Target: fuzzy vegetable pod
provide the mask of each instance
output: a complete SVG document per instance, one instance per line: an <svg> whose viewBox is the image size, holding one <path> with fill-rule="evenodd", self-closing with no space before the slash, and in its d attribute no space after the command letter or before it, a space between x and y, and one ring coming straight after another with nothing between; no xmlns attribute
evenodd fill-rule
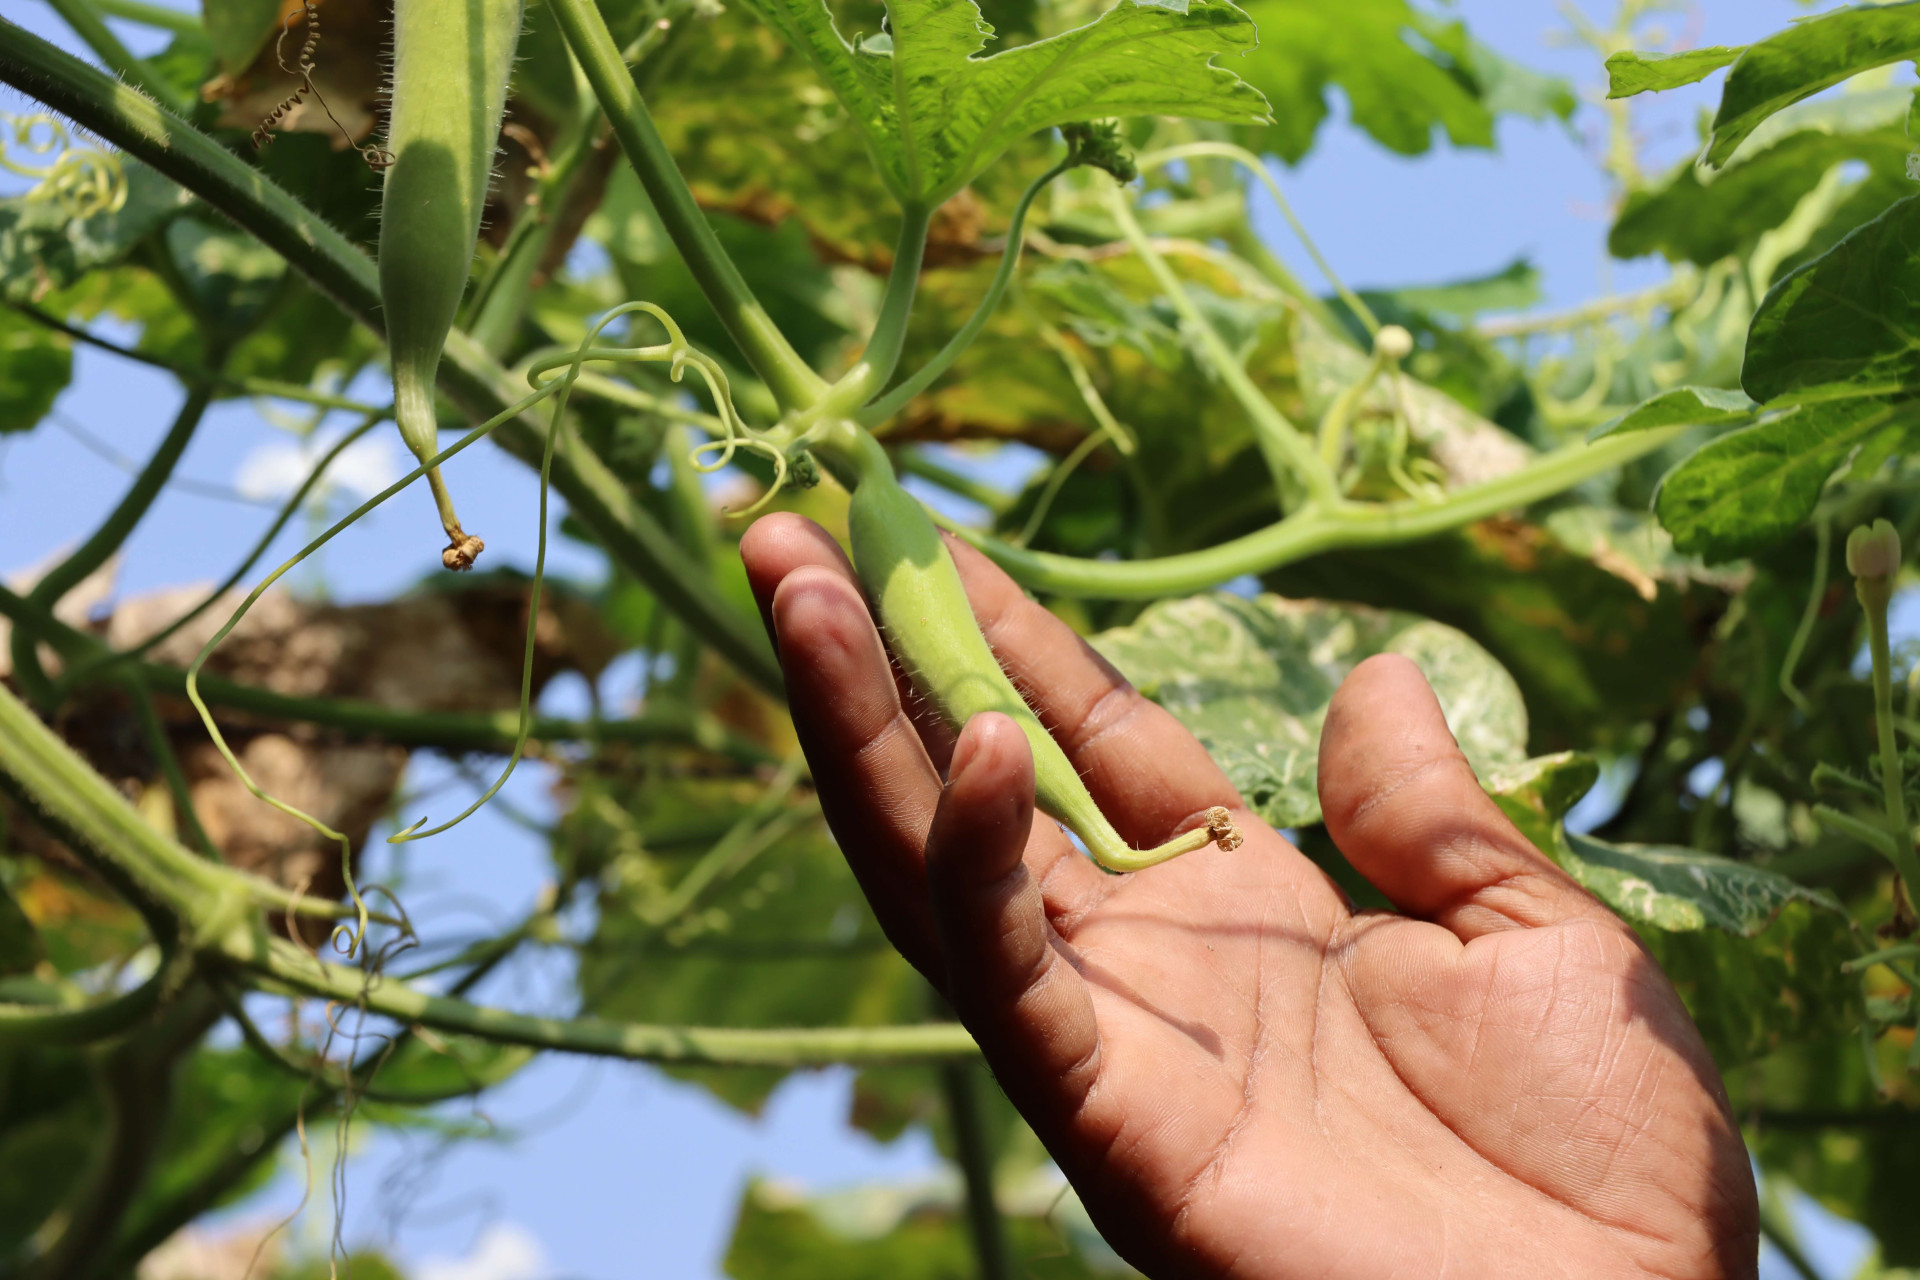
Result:
<svg viewBox="0 0 1920 1280"><path fill-rule="evenodd" d="M867 455L848 510L854 565L874 604L891 649L916 688L955 730L985 711L1012 717L1028 739L1033 757L1037 803L1041 809L1074 831L1101 866L1114 871L1138 870L1214 843L1231 851L1242 839L1223 807L1208 812L1207 824L1151 850L1134 850L1113 828L1089 793L1077 770L1007 677L976 622L956 565L925 509L899 486L879 445L863 439Z"/></svg>
<svg viewBox="0 0 1920 1280"><path fill-rule="evenodd" d="M465 290L492 171L515 49L522 22L522 0L396 0L389 125L379 247L380 280L394 386L396 422L407 445L423 462L438 452L434 389L442 349ZM469 569L482 544L462 529L437 467L428 477L450 542L442 557L448 569Z"/></svg>

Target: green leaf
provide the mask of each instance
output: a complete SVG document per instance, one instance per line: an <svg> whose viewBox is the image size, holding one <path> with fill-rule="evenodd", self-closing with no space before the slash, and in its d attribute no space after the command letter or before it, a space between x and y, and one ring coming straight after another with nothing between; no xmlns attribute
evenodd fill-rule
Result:
<svg viewBox="0 0 1920 1280"><path fill-rule="evenodd" d="M1920 351L1911 336L1920 325L1920 272L1908 247L1920 233L1920 197L1910 197L1845 237L1832 251L1785 276L1763 300L1750 329L1743 380L1747 393L1760 402L1806 402L1712 442L1676 467L1662 482L1655 507L1680 549L1718 560L1747 554L1791 532L1810 515L1824 486L1837 468L1856 455L1876 464L1912 438L1914 414L1910 402L1887 398L1920 386Z"/></svg>
<svg viewBox="0 0 1920 1280"><path fill-rule="evenodd" d="M1703 162L1716 167L1726 162L1740 144L1765 119L1785 107L1870 69L1920 56L1920 0L1903 3L1852 7L1805 19L1744 50L1728 75Z"/></svg>
<svg viewBox="0 0 1920 1280"><path fill-rule="evenodd" d="M1776 284L1759 306L1750 330L1742 385L1759 401L1844 383L1858 395L1920 387L1920 346L1912 336L1920 330L1920 268L1912 250L1920 231L1920 195L1902 201L1846 237L1828 254L1790 273Z"/></svg>
<svg viewBox="0 0 1920 1280"><path fill-rule="evenodd" d="M1827 892L1809 889L1764 868L1691 849L1649 845L1617 845L1567 832L1558 859L1575 878L1637 929L1680 992L1716 1059L1727 1066L1747 1061L1783 1044L1846 1031L1864 1017L1859 979L1843 972L1840 966L1861 952L1861 943L1843 906Z"/></svg>
<svg viewBox="0 0 1920 1280"><path fill-rule="evenodd" d="M1631 192L1609 232L1608 251L1620 259L1660 253L1673 262L1688 261L1704 267L1731 255L1748 253L1764 233L1782 225L1833 166L1852 161L1865 162L1872 174L1862 188L1878 179L1896 199L1912 186L1905 176L1905 162L1912 145L1894 121L1883 119L1869 132L1838 132L1829 128L1808 128L1757 149L1758 133L1719 174L1689 164L1681 165L1664 185Z"/></svg>
<svg viewBox="0 0 1920 1280"><path fill-rule="evenodd" d="M144 1218L208 1182L240 1160L259 1155L262 1161L249 1177L240 1179L220 1202L228 1202L264 1183L275 1169L264 1146L282 1138L303 1098L312 1098L320 1091L246 1047L230 1049L202 1048L187 1056L176 1071L174 1098L150 1170L130 1211L129 1224L137 1228Z"/></svg>
<svg viewBox="0 0 1920 1280"><path fill-rule="evenodd" d="M754 9L803 52L864 130L868 146L890 189L904 204L938 207L1014 143L1043 128L1115 116L1170 115L1237 123L1267 121L1267 104L1258 92L1212 59L1249 48L1255 41L1253 23L1228 0L1195 0L1165 5L1126 0L1087 26L1035 43L980 57L992 32L971 0L897 0L889 6L890 32L863 37L849 44L820 0L748 0Z"/></svg>
<svg viewBox="0 0 1920 1280"><path fill-rule="evenodd" d="M71 340L12 310L0 306L0 435L29 430L42 419L71 379L72 367Z"/></svg>
<svg viewBox="0 0 1920 1280"><path fill-rule="evenodd" d="M1897 444L1911 435L1913 414L1906 406L1862 398L1804 405L1718 438L1688 457L1661 481L1655 509L1678 549L1716 562L1749 554L1791 533L1810 516L1829 477L1858 449L1871 454Z"/></svg>
<svg viewBox="0 0 1920 1280"><path fill-rule="evenodd" d="M1710 928L1744 938L1759 937L1790 902L1805 902L1845 917L1839 902L1824 891L1809 889L1766 869L1691 849L1649 845L1613 845L1588 836L1567 833L1568 851L1561 856L1581 882L1627 920L1668 932L1692 932Z"/></svg>
<svg viewBox="0 0 1920 1280"><path fill-rule="evenodd" d="M1333 597L1411 610L1461 629L1489 651L1518 682L1524 694L1536 750L1617 741L1682 696L1690 677L1671 655L1691 650L1702 614L1720 609L1716 592L1699 585L1714 578L1694 559L1674 553L1670 536L1647 515L1608 506L1577 505L1556 510L1542 525L1509 520L1484 521L1454 533L1399 547L1349 550L1315 557L1272 577L1275 588L1289 594Z"/></svg>
<svg viewBox="0 0 1920 1280"><path fill-rule="evenodd" d="M1250 145L1294 163L1306 154L1329 111L1328 91L1337 85L1347 100L1354 125L1394 152L1411 155L1429 151L1438 129L1456 146L1492 147L1494 115L1503 110L1568 117L1575 101L1565 82L1535 75L1497 58L1455 24L1438 21L1400 0L1250 0L1246 8L1259 30L1259 46L1238 69L1272 104L1273 123L1244 132Z"/></svg>
<svg viewBox="0 0 1920 1280"><path fill-rule="evenodd" d="M1463 750L1478 769L1516 760L1525 753L1526 711L1517 687L1497 661L1459 631L1414 615L1263 595L1254 600L1222 594L1155 603L1131 625L1102 633L1093 644L1147 695L1167 708L1201 740L1251 807L1276 826L1301 826L1320 820L1316 775L1320 732L1332 694L1357 663L1378 653L1398 653L1415 660L1432 683Z"/></svg>
<svg viewBox="0 0 1920 1280"><path fill-rule="evenodd" d="M1760 408L1744 392L1708 387L1682 387L1658 395L1596 428L1588 437L1590 441L1609 436L1681 425L1716 425L1749 420Z"/></svg>
<svg viewBox="0 0 1920 1280"><path fill-rule="evenodd" d="M1745 46L1717 46L1671 53L1653 53L1624 51L1613 54L1606 59L1605 66L1609 76L1609 99L1627 98L1641 93L1663 91L1694 83L1737 60L1746 50Z"/></svg>
<svg viewBox="0 0 1920 1280"><path fill-rule="evenodd" d="M87 1171L93 1160L103 1123L100 1101L84 1056L77 1051L19 1047L0 1053L0 1268L17 1273L21 1251Z"/></svg>
<svg viewBox="0 0 1920 1280"><path fill-rule="evenodd" d="M1580 104L1572 85L1565 78L1541 73L1507 59L1470 35L1463 22L1444 20L1416 9L1412 15L1412 27L1444 58L1455 75L1468 81L1477 91L1486 110L1493 116L1515 115L1534 120L1569 120Z"/></svg>
<svg viewBox="0 0 1920 1280"><path fill-rule="evenodd" d="M274 33L280 18L281 0L202 0L202 21L217 58L227 74L236 77L249 68ZM299 24L295 23L295 33L299 35Z"/></svg>
<svg viewBox="0 0 1920 1280"><path fill-rule="evenodd" d="M1560 825L1566 813L1591 790L1599 775L1598 763L1588 754L1570 751L1527 759L1481 772L1481 784L1507 817L1539 849L1554 857Z"/></svg>
<svg viewBox="0 0 1920 1280"><path fill-rule="evenodd" d="M274 297L287 273L284 259L251 236L189 217L177 219L167 227L164 237L167 251L196 310L224 333L237 335L247 330Z"/></svg>

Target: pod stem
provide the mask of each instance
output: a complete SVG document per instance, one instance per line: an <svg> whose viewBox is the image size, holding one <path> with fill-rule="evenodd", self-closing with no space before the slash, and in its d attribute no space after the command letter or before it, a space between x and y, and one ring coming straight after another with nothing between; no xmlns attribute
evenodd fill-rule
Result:
<svg viewBox="0 0 1920 1280"><path fill-rule="evenodd" d="M1089 848L1098 863L1108 870L1121 873L1141 870L1215 844L1229 853L1239 847L1245 839L1225 807L1215 806L1207 811L1205 825L1186 832L1152 849L1135 850L1123 844L1113 847L1098 847L1089 841Z"/></svg>
<svg viewBox="0 0 1920 1280"><path fill-rule="evenodd" d="M484 541L477 536L468 534L463 530L439 467L435 465L426 475L443 527L449 539L449 544L442 552L443 567L451 571L469 571L484 548Z"/></svg>

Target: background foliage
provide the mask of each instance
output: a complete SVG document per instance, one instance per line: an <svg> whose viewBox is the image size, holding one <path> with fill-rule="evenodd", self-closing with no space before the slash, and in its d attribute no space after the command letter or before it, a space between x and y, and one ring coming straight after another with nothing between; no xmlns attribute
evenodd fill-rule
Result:
<svg viewBox="0 0 1920 1280"><path fill-rule="evenodd" d="M1406 652L1426 669L1484 783L1530 838L1639 929L1684 994L1723 1069L1772 1194L1797 1189L1874 1231L1885 1266L1920 1265L1911 1213L1914 991L1904 963L1842 967L1911 933L1884 862L1847 822L1879 822L1874 703L1842 550L1846 530L1877 517L1920 532L1907 457L1914 420L1912 95L1889 71L1920 51L1920 4L1840 10L1744 50L1633 53L1644 3L1589 38L1623 97L1726 74L1699 162L1643 173L1625 110L1612 117L1613 253L1671 264L1656 287L1545 315L1526 264L1483 279L1328 295L1294 277L1252 231L1245 174L1219 148L1152 170L1124 216L1091 172L1059 178L1037 200L1013 288L954 367L878 427L900 470L965 511L1037 594L1200 735L1249 800L1364 901L1376 901L1319 828L1312 773L1320 720L1340 676L1371 652ZM1498 117L1567 118L1573 90L1495 56L1446 11L1395 0L1265 0L1174 9L995 0L981 11L1010 50L1098 22L1178 35L1162 79L1199 104L1174 121L1146 97L1095 98L1102 67L1054 81L1013 124L980 124L1024 63L971 63L975 33L949 29L922 72L949 96L902 106L873 94L879 4L610 2L599 6L697 200L800 357L832 376L866 343L902 223L893 197L938 202L903 368L930 360L988 290L1020 191L1062 152L1051 124L1117 114L1133 149L1225 143L1291 163L1310 153L1336 89L1372 142L1398 153L1490 144ZM776 691L712 619L758 636L728 517L771 477L750 458L704 488L685 452L714 419L663 377L621 369L575 400L573 428L635 525L654 524L699 606L578 508L561 526L597 570L550 589L537 624L536 685L640 655L640 701L535 728L564 816L542 831L552 884L531 916L495 937L425 937L403 961L391 926L362 957L450 996L532 953L573 957L571 1003L533 1012L669 1028L931 1030L946 1024L926 987L886 944L823 826ZM0 841L0 999L26 1014L120 1007L151 978L169 997L107 1038L0 1035L0 1255L22 1275L167 1274L185 1226L258 1190L297 1128L469 1130L445 1100L485 1092L531 1060L494 1027L361 1017L351 988L336 1003L253 990L211 960L175 983L141 905L13 766ZM312 441L345 420L378 422L379 339L214 198L47 116L7 141L25 182L0 208L0 433L43 430L81 342L169 371L208 400L269 401ZM434 750L484 774L509 743L528 583L508 568L440 581L424 540L418 589L371 606L275 595L215 655L209 700L250 770L363 843L401 812L409 753ZM962 1049L860 1068L852 1122L881 1137L927 1125L954 1172L940 1185L803 1195L770 1183L745 1186L726 1269L738 1277L1112 1274L1118 1263L1056 1180L1038 1143ZM580 338L591 315L632 297L658 302L727 367L749 417L775 408L615 144L546 7L529 9L497 186L463 324L484 356L510 369ZM240 791L180 694L180 674L233 601L160 636L202 593L113 600L92 572L50 591L9 583L9 679L161 840L319 899L345 888L334 847ZM313 89L264 150L247 135L292 90L274 36L298 5L210 0L158 57L136 60L97 21L129 0L60 3L99 61L191 121L361 249L375 243L378 188L353 147L378 134L383 7L375 0L325 0ZM1431 520L1421 537L1354 524L1286 555L1219 556L1312 516L1271 463L1272 414L1334 435L1333 479L1344 497ZM639 1051L747 1111L803 1061ZM1610 463L1477 510L1472 495L1582 453L1590 438ZM831 483L774 497L844 535L845 493ZM1114 588L1137 562L1201 554L1175 587ZM1414 349L1398 366L1371 362L1375 322L1405 326ZM1912 655L1896 655L1898 730L1919 732ZM321 1274L328 1261L269 1240L268 1274ZM993 488L982 459L1039 458L1018 486ZM1602 791L1576 832L1563 819L1600 778ZM1769 1235L1796 1258L1791 1219L1773 1212ZM153 640L135 667L104 660Z"/></svg>

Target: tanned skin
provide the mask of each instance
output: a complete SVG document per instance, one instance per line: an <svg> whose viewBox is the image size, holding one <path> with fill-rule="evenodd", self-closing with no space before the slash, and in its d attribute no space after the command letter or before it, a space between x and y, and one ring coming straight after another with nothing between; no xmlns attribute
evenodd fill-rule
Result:
<svg viewBox="0 0 1920 1280"><path fill-rule="evenodd" d="M1030 749L1004 716L979 716L956 737L928 717L892 665L845 555L817 525L787 514L760 519L741 544L748 572L784 666L791 709L828 819L889 938L948 999L1113 1246L1153 1278L1754 1277L1758 1211L1748 1157L1713 1064L1674 990L1626 926L1531 846L1483 793L1419 670L1401 657L1374 657L1356 668L1333 700L1322 739L1318 788L1331 838L1400 913L1356 911L1324 873L1250 811L1196 740L978 553L951 543L983 633L1123 835L1140 848L1169 839L1214 805L1229 805L1247 840L1233 853L1211 848L1127 877L1103 874L1035 807Z"/></svg>

